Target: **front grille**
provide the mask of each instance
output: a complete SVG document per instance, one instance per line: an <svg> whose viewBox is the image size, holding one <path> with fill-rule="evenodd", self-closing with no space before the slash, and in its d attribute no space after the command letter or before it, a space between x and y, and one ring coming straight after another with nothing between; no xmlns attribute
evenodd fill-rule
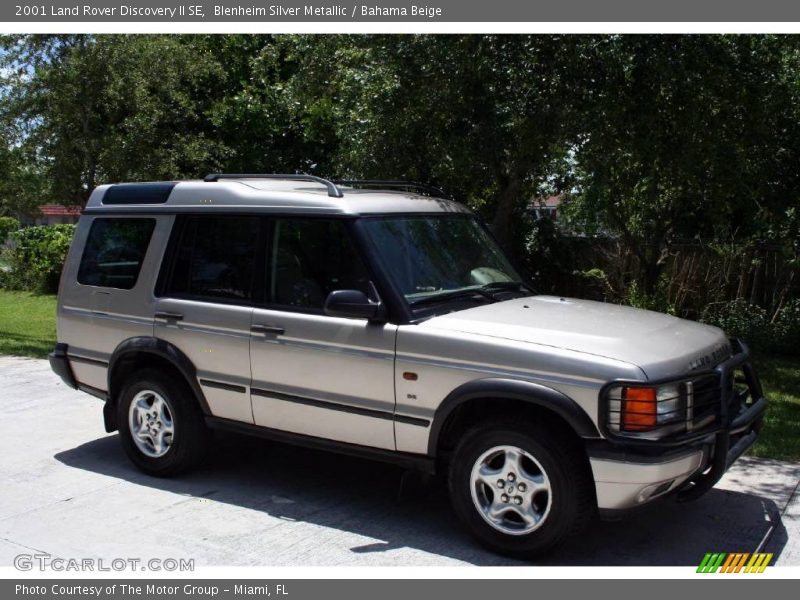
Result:
<svg viewBox="0 0 800 600"><path fill-rule="evenodd" d="M715 373L689 379L684 384L684 394L686 410L686 431L693 431L705 428L719 421L721 416L721 397L720 376Z"/></svg>

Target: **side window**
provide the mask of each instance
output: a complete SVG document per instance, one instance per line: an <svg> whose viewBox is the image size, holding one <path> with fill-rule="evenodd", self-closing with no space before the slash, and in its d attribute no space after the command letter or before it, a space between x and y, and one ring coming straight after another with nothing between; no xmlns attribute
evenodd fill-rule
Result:
<svg viewBox="0 0 800 600"><path fill-rule="evenodd" d="M136 283L155 225L155 218L97 218L92 223L78 270L78 283L85 285L107 287L122 289L132 289Z"/></svg>
<svg viewBox="0 0 800 600"><path fill-rule="evenodd" d="M260 224L260 218L252 216L210 216L190 216L177 225L181 227L170 278L165 289L166 295L212 300L217 299L251 301L256 253Z"/></svg>
<svg viewBox="0 0 800 600"><path fill-rule="evenodd" d="M322 310L326 297L331 291L341 289L355 289L369 293L369 279L367 271L342 220L310 219L277 219L275 225L270 260L270 274L268 300L274 304L309 309Z"/></svg>

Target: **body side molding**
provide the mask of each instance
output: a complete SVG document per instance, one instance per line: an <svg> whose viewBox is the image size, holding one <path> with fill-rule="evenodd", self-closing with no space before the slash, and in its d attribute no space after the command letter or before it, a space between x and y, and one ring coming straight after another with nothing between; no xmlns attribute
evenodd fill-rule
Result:
<svg viewBox="0 0 800 600"><path fill-rule="evenodd" d="M600 434L588 414L571 398L556 390L536 383L518 380L501 378L486 378L468 382L451 391L435 412L428 444L428 455L435 457L441 431L448 418L458 406L475 399L491 399L491 398L521 401L550 410L565 420L581 438L601 438Z"/></svg>
<svg viewBox="0 0 800 600"><path fill-rule="evenodd" d="M297 445L318 450L329 451L393 464L402 468L416 470L426 473L434 474L436 470L435 461L429 456L365 446L302 434L290 432L222 418L207 416L205 420L207 425L212 428L247 434L283 443Z"/></svg>

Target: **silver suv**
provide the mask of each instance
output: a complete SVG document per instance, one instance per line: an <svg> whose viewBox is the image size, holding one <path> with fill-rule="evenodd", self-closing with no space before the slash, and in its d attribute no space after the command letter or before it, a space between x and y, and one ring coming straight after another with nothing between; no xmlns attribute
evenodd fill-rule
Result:
<svg viewBox="0 0 800 600"><path fill-rule="evenodd" d="M603 303L535 294L470 210L426 186L399 182L329 181L306 175L210 175L203 181L104 185L94 190L82 216L61 278L58 306L58 341L49 361L67 384L103 399L106 431L119 430L123 447L136 466L151 475L170 476L197 463L208 448L212 429L225 429L387 461L415 469L446 474L453 506L468 529L484 544L497 551L521 556L544 551L579 529L596 513L615 515L668 496L692 500L710 489L727 469L757 438L767 406L744 344L715 328L652 312Z"/></svg>

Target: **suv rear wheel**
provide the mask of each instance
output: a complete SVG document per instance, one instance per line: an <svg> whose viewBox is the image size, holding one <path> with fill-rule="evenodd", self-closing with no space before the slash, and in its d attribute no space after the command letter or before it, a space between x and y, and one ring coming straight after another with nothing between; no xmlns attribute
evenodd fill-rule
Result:
<svg viewBox="0 0 800 600"><path fill-rule="evenodd" d="M122 445L127 455L138 468L148 474L158 476L169 476L191 468L203 458L210 440L210 433L206 426L201 412L192 392L183 381L169 374L153 369L143 369L129 377L121 393L117 408L117 417Z"/></svg>
<svg viewBox="0 0 800 600"><path fill-rule="evenodd" d="M594 498L591 479L585 459L573 444L555 435L540 425L505 422L497 422L470 430L457 446L451 462L448 481L451 499L457 514L479 541L494 551L512 555L526 557L553 549L567 537L583 528L594 513Z"/></svg>

